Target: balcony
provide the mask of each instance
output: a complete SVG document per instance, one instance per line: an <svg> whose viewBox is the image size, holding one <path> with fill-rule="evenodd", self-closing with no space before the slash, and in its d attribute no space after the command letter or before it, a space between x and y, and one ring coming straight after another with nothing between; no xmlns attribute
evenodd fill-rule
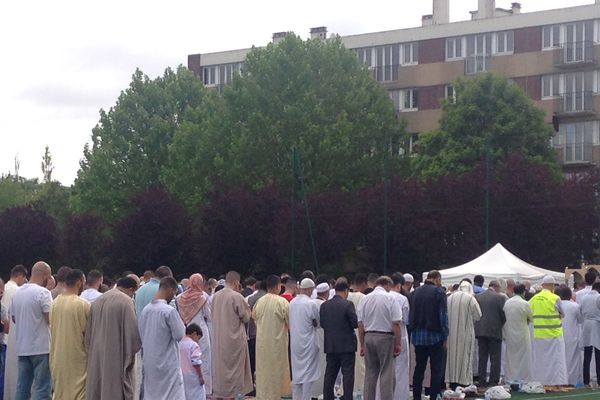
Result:
<svg viewBox="0 0 600 400"><path fill-rule="evenodd" d="M580 92L575 92L565 93L561 95L557 115L564 117L568 117L573 116L573 117L594 115L596 114L594 103L593 91L582 91Z"/></svg>
<svg viewBox="0 0 600 400"><path fill-rule="evenodd" d="M561 44L555 52L554 65L558 68L576 68L584 66L593 66L597 64L595 50L593 41L582 41L578 42L573 42Z"/></svg>
<svg viewBox="0 0 600 400"><path fill-rule="evenodd" d="M466 57L465 62L465 75L470 75L479 73L484 72L488 72L490 69L492 59L491 55L475 55Z"/></svg>

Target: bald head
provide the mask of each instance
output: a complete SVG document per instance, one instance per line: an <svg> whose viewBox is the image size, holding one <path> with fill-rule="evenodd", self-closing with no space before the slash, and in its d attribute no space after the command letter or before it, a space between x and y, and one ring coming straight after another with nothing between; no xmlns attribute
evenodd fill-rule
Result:
<svg viewBox="0 0 600 400"><path fill-rule="evenodd" d="M42 261L38 261L33 265L31 275L31 283L37 284L45 287L47 283L48 279L51 275L52 272L50 267L47 263Z"/></svg>
<svg viewBox="0 0 600 400"><path fill-rule="evenodd" d="M133 279L136 283L136 284L138 287L140 283L140 279L137 275L133 274L129 274L125 277Z"/></svg>

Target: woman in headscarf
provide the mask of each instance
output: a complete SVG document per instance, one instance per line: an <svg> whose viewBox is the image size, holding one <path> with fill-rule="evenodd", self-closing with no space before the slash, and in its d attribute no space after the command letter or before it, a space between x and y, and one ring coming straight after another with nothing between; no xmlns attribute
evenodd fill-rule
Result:
<svg viewBox="0 0 600 400"><path fill-rule="evenodd" d="M472 285L466 281L462 281L459 286L458 290L448 297L448 303L449 335L447 345L447 358L445 380L454 389L457 385L464 386L470 386L473 382L472 363L475 344L474 322L478 321L481 317L481 310L474 296Z"/></svg>
<svg viewBox="0 0 600 400"><path fill-rule="evenodd" d="M192 323L197 324L201 329L203 334L199 342L200 349L202 353L201 359L202 361L202 373L205 383L205 390L208 397L212 394L212 378L211 347L211 337L207 323L212 320L210 305L208 301L209 296L204 291L204 280L201 274L196 273L190 277L187 289L175 299L175 306L186 326Z"/></svg>

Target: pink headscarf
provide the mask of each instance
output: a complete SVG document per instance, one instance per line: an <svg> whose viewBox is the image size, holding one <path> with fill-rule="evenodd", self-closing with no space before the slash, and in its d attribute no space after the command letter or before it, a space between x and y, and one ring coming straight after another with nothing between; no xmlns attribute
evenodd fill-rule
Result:
<svg viewBox="0 0 600 400"><path fill-rule="evenodd" d="M177 300L177 307L180 315L185 325L189 324L202 308L206 302L206 297L204 294L203 287L204 281L201 274L196 273L196 274L191 275L189 287L181 294Z"/></svg>

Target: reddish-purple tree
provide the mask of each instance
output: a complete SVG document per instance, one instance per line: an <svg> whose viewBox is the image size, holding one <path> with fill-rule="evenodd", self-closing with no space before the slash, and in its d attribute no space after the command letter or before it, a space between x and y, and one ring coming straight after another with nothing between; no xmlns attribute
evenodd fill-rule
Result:
<svg viewBox="0 0 600 400"><path fill-rule="evenodd" d="M80 215L73 215L67 218L61 231L61 236L59 252L61 263L87 271L97 268L102 269L106 268L106 258L107 246L109 242L108 228L103 219L97 216L89 214L84 214Z"/></svg>
<svg viewBox="0 0 600 400"><path fill-rule="evenodd" d="M133 196L131 200L131 211L114 225L113 240L110 246L110 262L105 271L111 274L118 274L125 270L132 270L140 274L147 269L153 270L162 265L170 266L176 275L181 276L187 275L198 267L192 252L192 239L191 221L184 205L171 194L160 187L149 187L148 189Z"/></svg>
<svg viewBox="0 0 600 400"><path fill-rule="evenodd" d="M17 264L22 264L30 268L37 260L44 260L51 264L56 260L57 229L54 219L43 211L36 210L30 206L20 206L4 210L0 215L0 271L3 277L7 277L11 268Z"/></svg>

